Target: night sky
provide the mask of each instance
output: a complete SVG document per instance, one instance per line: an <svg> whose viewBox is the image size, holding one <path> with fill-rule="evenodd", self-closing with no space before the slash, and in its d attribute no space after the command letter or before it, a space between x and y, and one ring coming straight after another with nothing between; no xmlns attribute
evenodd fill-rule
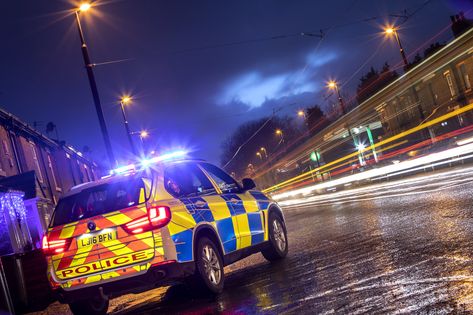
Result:
<svg viewBox="0 0 473 315"><path fill-rule="evenodd" d="M382 1L269 1L181 1L129 0L125 1L96 1L92 10L83 15L83 27L93 62L98 63L130 58L123 62L97 66L95 72L105 116L117 157L123 157L128 145L117 100L124 93L132 94L135 102L127 109L132 130L148 129L151 133L150 142L159 142L163 148L186 147L193 149L193 155L218 163L222 141L242 122L268 115L276 108L282 108L281 114L295 115L298 109L320 103L325 110L331 110L326 97L325 81L337 78L342 84L345 97L353 97L360 77L372 65L380 68L384 62L399 66L400 56L394 41L383 37L382 26L389 23L400 23L405 20L390 15L417 12L403 24L399 32L407 53L412 56L417 48L422 53L431 42L449 40L452 35L449 29L450 15L471 9L471 1L436 0ZM66 1L1 1L1 39L0 106L28 123L39 122L38 129L44 131L47 122L52 121L57 125L59 137L79 149L86 145L93 150L92 156L99 161L106 156L82 58L72 9L76 4ZM323 28L325 36L323 40L313 36L300 36L301 32L318 34ZM377 17L363 22L359 20Z"/></svg>

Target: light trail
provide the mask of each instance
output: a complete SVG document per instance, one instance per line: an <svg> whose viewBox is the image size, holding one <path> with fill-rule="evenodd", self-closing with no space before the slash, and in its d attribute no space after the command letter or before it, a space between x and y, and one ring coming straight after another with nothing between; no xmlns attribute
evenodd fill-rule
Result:
<svg viewBox="0 0 473 315"><path fill-rule="evenodd" d="M308 197L299 199L292 199L278 202L283 206L287 207L294 206L301 206L308 205L315 206L340 204L357 201L369 201L386 198L398 197L402 197L410 195L423 194L427 192L440 191L449 188L455 187L470 182L470 176L473 175L473 167L465 168L446 171L441 173L426 175L419 177L408 179L399 180L387 183L380 183L371 185L364 187Z"/></svg>
<svg viewBox="0 0 473 315"><path fill-rule="evenodd" d="M441 165L436 162L452 163L451 159L458 161L458 160L472 158L473 147L473 143L472 143L420 157L415 159L404 161L395 164L373 169L360 173L347 176L333 180L278 194L273 195L273 199L280 200L296 196L300 194L305 195L310 194L316 191L359 181L377 178L391 174L397 173L404 171L410 170L412 171L421 166L424 167L429 167L434 164Z"/></svg>
<svg viewBox="0 0 473 315"><path fill-rule="evenodd" d="M266 193L269 193L282 188L298 180L301 180L308 175L315 173L330 166L337 164L348 159L356 156L360 153L363 153L369 151L373 148L375 148L405 137L418 131L422 130L426 128L442 122L448 119L461 114L469 111L473 109L473 103L448 113L432 120L388 138L368 147L361 151L357 151L352 153L307 172L299 175L268 188L262 191Z"/></svg>

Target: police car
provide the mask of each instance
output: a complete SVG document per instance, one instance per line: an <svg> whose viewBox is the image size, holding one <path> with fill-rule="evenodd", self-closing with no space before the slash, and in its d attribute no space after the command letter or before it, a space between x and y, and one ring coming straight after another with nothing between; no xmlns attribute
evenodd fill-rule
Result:
<svg viewBox="0 0 473 315"><path fill-rule="evenodd" d="M43 250L48 263L48 280L61 303L68 303L72 312L76 314L106 314L110 298L127 293L137 293L184 279L196 290L204 290L215 295L223 290L225 266L259 251L269 262L284 258L289 250L283 213L278 205L264 194L254 189L256 184L250 179L244 179L241 184L219 168L209 163L198 160L172 158L166 155L141 163L138 167L131 165L117 171L112 175L97 181L77 186L59 200L47 232L43 238Z"/></svg>

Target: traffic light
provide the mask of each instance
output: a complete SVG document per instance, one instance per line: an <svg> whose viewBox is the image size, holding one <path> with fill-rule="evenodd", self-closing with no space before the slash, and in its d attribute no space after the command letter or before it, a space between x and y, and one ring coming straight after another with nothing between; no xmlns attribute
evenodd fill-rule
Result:
<svg viewBox="0 0 473 315"><path fill-rule="evenodd" d="M317 160L317 156L316 152L313 151L310 155L310 158L311 160L316 162Z"/></svg>
<svg viewBox="0 0 473 315"><path fill-rule="evenodd" d="M315 151L313 151L310 155L310 159L315 162L316 162L320 161L321 157L319 150Z"/></svg>

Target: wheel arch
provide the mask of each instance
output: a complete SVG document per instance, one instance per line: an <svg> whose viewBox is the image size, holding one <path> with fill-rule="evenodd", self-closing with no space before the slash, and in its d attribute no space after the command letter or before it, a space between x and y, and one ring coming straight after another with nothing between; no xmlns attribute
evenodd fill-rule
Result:
<svg viewBox="0 0 473 315"><path fill-rule="evenodd" d="M268 208L268 219L271 214L274 213L280 217L285 224L285 220L283 212L279 205L278 205L275 203L271 203Z"/></svg>
<svg viewBox="0 0 473 315"><path fill-rule="evenodd" d="M194 231L193 236L193 251L192 258L193 256L193 261L195 261L195 255L198 243L199 238L204 237L204 236L208 238L213 241L217 246L217 248L223 260L225 253L223 249L223 245L218 234L216 230L211 224L205 223L197 226Z"/></svg>

